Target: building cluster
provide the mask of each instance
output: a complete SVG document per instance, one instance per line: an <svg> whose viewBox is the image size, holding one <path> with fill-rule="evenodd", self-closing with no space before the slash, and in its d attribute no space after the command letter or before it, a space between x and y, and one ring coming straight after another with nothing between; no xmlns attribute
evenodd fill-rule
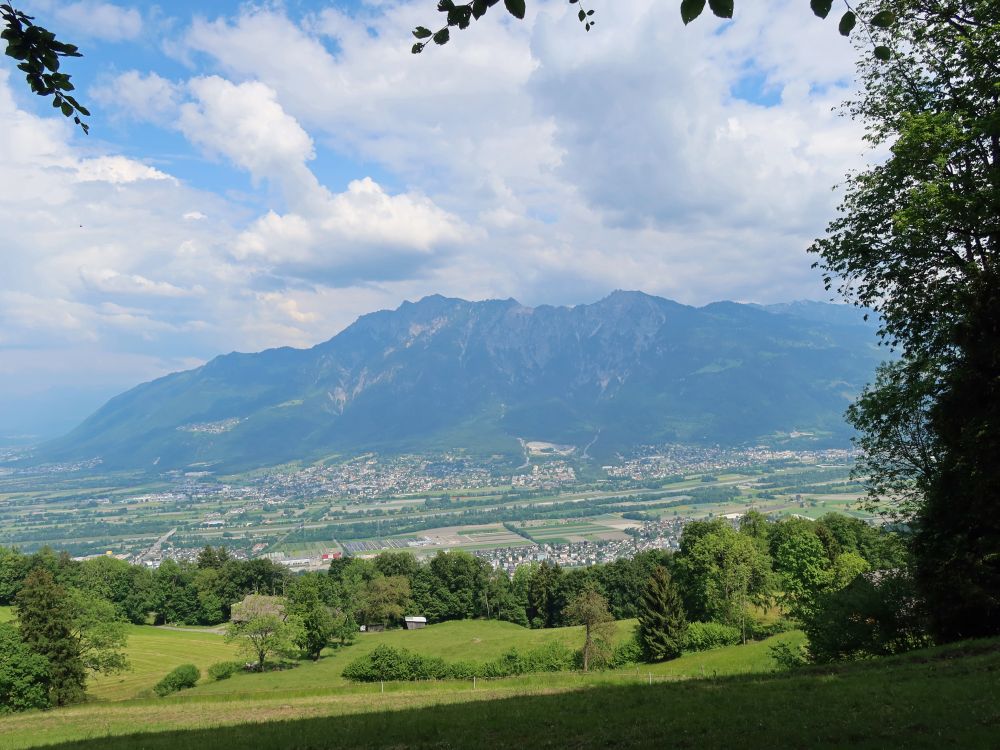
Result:
<svg viewBox="0 0 1000 750"><path fill-rule="evenodd" d="M550 544L543 543L475 551L476 556L489 562L494 568L506 570L511 576L519 566L539 563L546 561L565 567L581 567L612 562L633 557L638 553L651 550L677 550L684 526L692 519L686 518L676 518L646 523L627 539Z"/></svg>
<svg viewBox="0 0 1000 750"><path fill-rule="evenodd" d="M497 481L490 468L467 459L449 454L433 459L416 456L385 457L370 454L338 465L315 465L296 471L266 472L254 481L256 486L275 495L305 497L333 496L357 500L366 500L393 495L418 493L460 488L468 489L489 486Z"/></svg>
<svg viewBox="0 0 1000 750"><path fill-rule="evenodd" d="M602 467L609 477L638 481L659 480L683 474L699 474L742 470L769 464L794 461L809 464L841 464L853 459L854 451L846 449L834 449L811 451L780 450L764 446L760 446L738 449L715 446L696 446L668 444L656 446L642 446L619 463Z"/></svg>
<svg viewBox="0 0 1000 750"><path fill-rule="evenodd" d="M516 488L547 489L553 489L566 484L572 484L576 482L576 474L574 469L568 462L557 460L531 466L530 472L523 474L515 474L511 479L511 485Z"/></svg>

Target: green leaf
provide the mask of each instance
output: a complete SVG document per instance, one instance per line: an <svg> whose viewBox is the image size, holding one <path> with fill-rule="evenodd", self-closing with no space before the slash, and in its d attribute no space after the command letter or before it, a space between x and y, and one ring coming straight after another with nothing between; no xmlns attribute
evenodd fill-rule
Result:
<svg viewBox="0 0 1000 750"><path fill-rule="evenodd" d="M856 24L856 17L855 13L851 11L847 11L842 17L839 23L838 29L840 34L846 37L850 35Z"/></svg>
<svg viewBox="0 0 1000 750"><path fill-rule="evenodd" d="M412 46L411 51L412 54L419 54L424 48L424 43L417 42Z"/></svg>
<svg viewBox="0 0 1000 750"><path fill-rule="evenodd" d="M425 27L421 26L417 26L412 32L413 36L418 39L424 39L432 36L433 32Z"/></svg>
<svg viewBox="0 0 1000 750"><path fill-rule="evenodd" d="M515 17L522 20L525 16L526 8L525 0L504 0L505 8Z"/></svg>
<svg viewBox="0 0 1000 750"><path fill-rule="evenodd" d="M586 18L586 13L582 8L578 13L578 17L581 22L585 20Z"/></svg>
<svg viewBox="0 0 1000 750"><path fill-rule="evenodd" d="M709 0L709 6L716 17L729 19L732 18L734 9L734 0Z"/></svg>
<svg viewBox="0 0 1000 750"><path fill-rule="evenodd" d="M896 19L894 14L890 11L886 10L878 13L871 19L871 24L876 27L881 28L888 28L894 24Z"/></svg>
<svg viewBox="0 0 1000 750"><path fill-rule="evenodd" d="M812 10L817 17L825 19L828 15L832 7L833 0L811 0L810 5Z"/></svg>
<svg viewBox="0 0 1000 750"><path fill-rule="evenodd" d="M67 117L71 116L74 110L72 106L67 102L61 102L60 106L62 113Z"/></svg>
<svg viewBox="0 0 1000 750"><path fill-rule="evenodd" d="M879 60L885 62L889 61L891 56L891 51L889 47L883 45L875 46L874 53L875 57Z"/></svg>
<svg viewBox="0 0 1000 750"><path fill-rule="evenodd" d="M472 7L472 14L475 19L478 19L483 16L488 8L488 4L487 0L473 0Z"/></svg>
<svg viewBox="0 0 1000 750"><path fill-rule="evenodd" d="M444 45L449 41L450 37L450 33L447 27L440 30L433 35L433 40L436 44L440 45Z"/></svg>
<svg viewBox="0 0 1000 750"><path fill-rule="evenodd" d="M706 3L705 0L682 0L680 9L682 21L686 25L697 18L703 11Z"/></svg>

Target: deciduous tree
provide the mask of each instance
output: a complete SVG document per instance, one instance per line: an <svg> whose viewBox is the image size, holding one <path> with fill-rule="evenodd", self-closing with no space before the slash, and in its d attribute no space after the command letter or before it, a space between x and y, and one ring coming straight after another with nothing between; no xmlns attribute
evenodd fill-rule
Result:
<svg viewBox="0 0 1000 750"><path fill-rule="evenodd" d="M608 661L612 652L615 623L609 610L606 598L594 588L588 588L579 593L566 607L565 616L570 622L583 625L585 630L585 638L582 650L582 661L583 671L588 671L592 663L603 663Z"/></svg>

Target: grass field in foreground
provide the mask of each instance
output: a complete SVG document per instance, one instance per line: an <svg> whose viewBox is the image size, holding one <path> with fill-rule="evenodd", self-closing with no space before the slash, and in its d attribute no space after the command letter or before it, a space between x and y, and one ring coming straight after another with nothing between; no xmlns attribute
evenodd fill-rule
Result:
<svg viewBox="0 0 1000 750"><path fill-rule="evenodd" d="M16 717L0 722L0 746L11 748L62 740L65 750L108 750L144 748L148 750L314 748L405 747L409 748L522 747L553 748L661 747L822 748L885 748L996 747L1000 717L1000 640L965 643L893 658L796 672L687 681L622 684L603 675L579 676L574 687L524 689L518 695L495 690L330 696L294 701L286 698L218 703L175 699L155 703L103 705L105 725L85 722L90 706ZM210 719L209 709L227 708L226 718ZM181 729L198 722L234 724ZM25 734L31 722L37 726L34 735Z"/></svg>

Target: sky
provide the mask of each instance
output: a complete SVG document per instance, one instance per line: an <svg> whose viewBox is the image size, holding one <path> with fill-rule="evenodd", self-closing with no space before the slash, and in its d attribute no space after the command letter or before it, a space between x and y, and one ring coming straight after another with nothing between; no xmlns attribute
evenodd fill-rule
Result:
<svg viewBox="0 0 1000 750"><path fill-rule="evenodd" d="M441 25L433 0L117 3L94 0L28 0L16 4L85 54L64 64L91 114L89 137L28 91L9 57L0 62L0 176L0 442L18 434L53 435L66 430L117 392L169 372L195 367L221 353L318 344L336 334L360 315L434 293L473 299L513 297L528 305L592 303L616 289L635 289L698 305L722 299L765 303L829 297L806 249L836 213L838 181L870 160L859 125L835 110L852 92L855 51L830 22L813 17L805 0L739 0L731 23L707 15L684 28L674 0L590 0L598 24L587 34L567 0L529 0L527 17L519 23L498 6L446 45L411 55L412 27Z"/></svg>

